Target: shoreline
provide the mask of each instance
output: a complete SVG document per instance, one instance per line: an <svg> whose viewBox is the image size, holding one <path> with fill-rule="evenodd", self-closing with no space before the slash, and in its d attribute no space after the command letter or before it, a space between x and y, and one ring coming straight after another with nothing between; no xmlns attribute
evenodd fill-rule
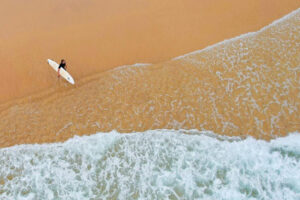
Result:
<svg viewBox="0 0 300 200"><path fill-rule="evenodd" d="M210 45L207 46L202 49L200 49L186 53L182 55L171 58L168 60L157 63L143 63L125 64L108 69L102 72L99 72L92 75L88 75L80 79L79 80L77 84L76 82L76 87L71 85L69 85L64 89L73 89L78 87L78 84L82 85L94 80L108 73L113 70L117 70L124 67L133 67L136 65L141 65L148 66L157 65L171 61L175 61L184 57L203 52L215 47L219 45L225 44L228 42L232 42L237 40L242 39L247 36L249 36L257 34L271 26L276 23L280 23L281 20L287 19L296 14L300 9L300 8L297 9L279 19L276 19L267 25L255 31L241 34L232 38L226 38L222 41L220 41L214 44ZM43 89L39 91L33 93L26 96L17 97L16 99L12 99L4 102L0 102L0 113L6 109L14 104L25 103L30 101L34 101L45 96L50 95L57 91L51 91L57 89L56 86L51 86L53 87Z"/></svg>
<svg viewBox="0 0 300 200"><path fill-rule="evenodd" d="M297 68L299 53L296 46L298 40L300 9L297 9L281 19L277 20L254 33L244 34L164 62L157 64L143 64L123 65L113 69L77 80L75 86L70 85L63 80L57 81L56 86L42 92L0 105L0 130L0 146L11 146L16 144L37 143L49 143L66 140L76 135L89 135L99 132L109 132L113 130L123 133L163 129L185 130L196 129L201 131L209 130L220 135L235 136L251 136L257 139L267 140L300 131L299 116L296 111L300 109L298 90Z"/></svg>
<svg viewBox="0 0 300 200"><path fill-rule="evenodd" d="M204 0L198 2L190 0L185 2L175 1L168 1L163 4L158 1L140 1L127 4L120 1L112 3L85 1L80 0L73 5L69 5L68 1L64 2L58 16L53 17L53 12L60 7L61 1L56 0L43 4L31 0L24 5L3 0L3 6L0 10L0 15L8 17L13 14L8 11L13 8L19 14L11 16L10 21L0 20L7 28L0 31L0 43L3 49L0 53L1 66L0 74L6 74L0 80L0 105L16 98L25 97L50 88L54 85L54 74L45 62L48 57L57 61L63 54L70 66L70 71L76 81L95 73L101 73L127 63L144 62L157 64L168 60L174 57L203 48L220 42L227 38L231 38L249 31L255 31L299 7L300 3L294 0L289 0L283 3L277 0L271 2L265 1L258 1L240 2L236 0L221 0L214 4ZM31 12L37 8L38 12Z"/></svg>

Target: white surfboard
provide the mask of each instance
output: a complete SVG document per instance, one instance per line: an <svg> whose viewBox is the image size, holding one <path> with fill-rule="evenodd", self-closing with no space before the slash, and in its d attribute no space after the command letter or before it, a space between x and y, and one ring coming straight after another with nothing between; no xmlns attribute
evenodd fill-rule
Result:
<svg viewBox="0 0 300 200"><path fill-rule="evenodd" d="M60 76L61 76L66 79L69 83L74 84L75 84L74 80L70 74L65 70L62 67L60 70ZM57 72L58 72L58 70L59 64L54 61L50 59L47 60L47 61L50 66Z"/></svg>

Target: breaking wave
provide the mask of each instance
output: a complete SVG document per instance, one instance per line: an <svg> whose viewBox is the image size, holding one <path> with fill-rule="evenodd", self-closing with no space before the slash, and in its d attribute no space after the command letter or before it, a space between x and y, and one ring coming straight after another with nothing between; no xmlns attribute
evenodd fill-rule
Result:
<svg viewBox="0 0 300 200"><path fill-rule="evenodd" d="M221 136L208 132L202 132L195 130L153 130L140 133L120 134L116 132L100 133L91 136L75 137L63 143L58 143L37 145L22 145L0 149L0 199L231 199L300 199L300 134L296 133L269 141L257 140L251 137L245 138Z"/></svg>

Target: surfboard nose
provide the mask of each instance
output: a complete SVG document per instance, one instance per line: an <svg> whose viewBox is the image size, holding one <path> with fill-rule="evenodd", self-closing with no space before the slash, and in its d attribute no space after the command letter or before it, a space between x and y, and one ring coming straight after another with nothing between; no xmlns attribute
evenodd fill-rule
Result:
<svg viewBox="0 0 300 200"><path fill-rule="evenodd" d="M75 83L74 79L71 77L68 78L68 79L70 83L74 85Z"/></svg>
<svg viewBox="0 0 300 200"><path fill-rule="evenodd" d="M74 85L75 84L74 79L70 76L68 76L67 79L68 82Z"/></svg>

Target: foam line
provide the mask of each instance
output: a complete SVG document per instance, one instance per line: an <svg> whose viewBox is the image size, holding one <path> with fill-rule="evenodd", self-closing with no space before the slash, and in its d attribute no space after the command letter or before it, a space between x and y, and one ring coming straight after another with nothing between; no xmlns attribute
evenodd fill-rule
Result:
<svg viewBox="0 0 300 200"><path fill-rule="evenodd" d="M274 26L281 22L286 20L292 17L300 12L300 8L297 9L281 18L274 21L270 24L266 26L255 32L251 32L243 34L242 34L239 36L229 39L227 39L218 43L208 46L203 49L198 50L179 56L172 59L173 60L178 60L184 58L184 57L193 55L198 54L202 52L207 51L222 45L239 40L240 39L244 39L244 38L256 35L264 31L269 28Z"/></svg>
<svg viewBox="0 0 300 200"><path fill-rule="evenodd" d="M63 143L59 143L36 145L21 145L0 149L0 199L268 199L299 199L300 189L300 133L293 133L283 138L278 138L270 141L256 140L250 137L243 139L226 137L220 138L211 132L202 132L195 130L153 130L141 133L121 134L116 132L106 133L99 133L91 136L75 137Z"/></svg>

